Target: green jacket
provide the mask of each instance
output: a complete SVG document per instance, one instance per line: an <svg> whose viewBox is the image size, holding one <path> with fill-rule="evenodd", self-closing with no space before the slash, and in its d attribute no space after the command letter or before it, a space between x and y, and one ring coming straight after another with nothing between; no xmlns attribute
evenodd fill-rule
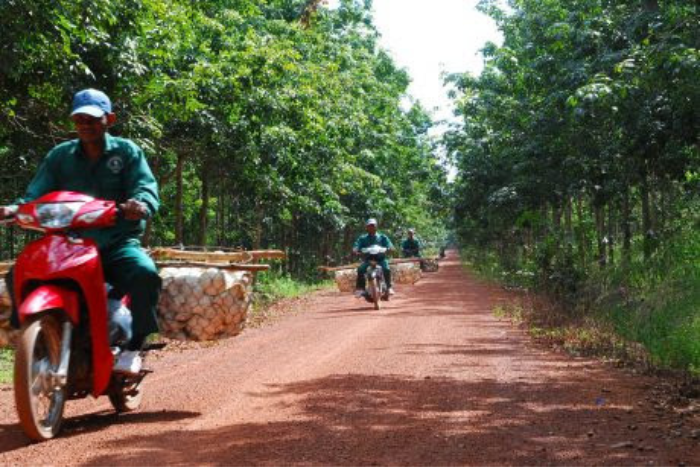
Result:
<svg viewBox="0 0 700 467"><path fill-rule="evenodd" d="M405 251L414 251L419 252L422 247L422 243L418 238L414 237L413 239L408 238L403 241L401 245L402 250Z"/></svg>
<svg viewBox="0 0 700 467"><path fill-rule="evenodd" d="M379 245L388 249L394 249L393 245L390 239L385 235L378 232L374 235L366 234L360 236L355 242L353 246L353 250L361 251L364 248L374 245Z"/></svg>
<svg viewBox="0 0 700 467"><path fill-rule="evenodd" d="M93 163L83 154L79 140L73 140L57 145L47 155L27 189L25 195L18 203L27 202L53 191L64 190L80 192L98 198L115 201L120 203L132 198L145 203L151 216L157 212L159 205L158 186L142 151L133 141L105 134L105 152L97 162ZM115 226L107 228L83 231L83 236L93 238L101 248L132 241L137 243L145 228L145 220L131 221L120 218Z"/></svg>

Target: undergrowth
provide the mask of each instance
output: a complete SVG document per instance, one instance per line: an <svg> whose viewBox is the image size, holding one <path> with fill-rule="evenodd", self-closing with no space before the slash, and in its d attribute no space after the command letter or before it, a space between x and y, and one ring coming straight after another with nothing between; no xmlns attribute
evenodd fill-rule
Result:
<svg viewBox="0 0 700 467"><path fill-rule="evenodd" d="M12 378L12 371L14 359L14 351L11 349L0 348L0 384L5 384L11 382Z"/></svg>
<svg viewBox="0 0 700 467"><path fill-rule="evenodd" d="M318 290L329 288L333 286L332 281L312 282L304 282L296 280L287 275L259 275L255 285L255 300L253 304L253 313L257 312L268 307L278 301L287 298L296 298Z"/></svg>
<svg viewBox="0 0 700 467"><path fill-rule="evenodd" d="M651 258L644 259L640 245L634 245L633 255L626 263L619 260L603 269L594 264L584 273L554 267L544 276L538 264L518 263L515 268L511 259L505 266L494 253L465 251L469 267L485 278L498 281L508 287L528 291L527 297L539 296L538 300L530 300L494 310L497 316L507 317L517 323L526 322L533 336L578 353L596 353L643 362L651 367L682 370L700 376L700 232L691 229L680 233L657 250Z"/></svg>
<svg viewBox="0 0 700 467"><path fill-rule="evenodd" d="M583 356L594 356L613 361L639 364L648 370L652 367L649 354L643 346L621 336L610 323L603 320L591 319L572 319L556 309L556 305L546 304L541 300L533 300L533 296L526 296L507 304L495 307L493 311L495 316L501 319L507 319L515 325L525 328L529 334L534 340L550 347L561 349L572 355Z"/></svg>

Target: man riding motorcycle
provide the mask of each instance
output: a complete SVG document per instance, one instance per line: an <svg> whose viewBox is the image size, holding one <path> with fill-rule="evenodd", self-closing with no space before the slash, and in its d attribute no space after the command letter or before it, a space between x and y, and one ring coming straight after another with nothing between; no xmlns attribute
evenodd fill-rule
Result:
<svg viewBox="0 0 700 467"><path fill-rule="evenodd" d="M117 121L109 97L96 89L87 89L74 94L71 116L79 138L56 145L45 158L27 189L25 196L15 203L26 203L52 191L65 190L79 192L101 199L117 201L122 215L114 227L84 231L84 236L94 239L98 245L105 278L119 293L131 295L132 327L132 338L115 363L114 371L129 374L139 374L142 362L139 353L148 335L158 331L156 308L161 287L161 279L152 260L140 247L140 238L144 231L146 220L155 214L159 206L158 186L141 148L129 139L110 136L108 129ZM13 302L12 325L19 328L13 289L13 270L5 277ZM0 206L0 219L11 215L13 209Z"/></svg>
<svg viewBox="0 0 700 467"><path fill-rule="evenodd" d="M362 255L362 249L375 245L379 245L387 249L387 252L394 249L392 242L386 235L377 232L377 221L373 218L369 218L366 223L366 229L367 233L360 236L355 242L353 246L353 253L357 255ZM357 274L355 296L359 298L363 297L365 292L365 276L369 263L366 258L363 258L363 263L357 268ZM391 271L386 257L379 262L383 270L385 281L390 295L394 294L391 278Z"/></svg>
<svg viewBox="0 0 700 467"><path fill-rule="evenodd" d="M415 230L411 227L407 232L408 238L403 241L401 245L403 257L408 258L414 257L418 258L422 257L420 251L422 247L422 243L419 239L415 237Z"/></svg>

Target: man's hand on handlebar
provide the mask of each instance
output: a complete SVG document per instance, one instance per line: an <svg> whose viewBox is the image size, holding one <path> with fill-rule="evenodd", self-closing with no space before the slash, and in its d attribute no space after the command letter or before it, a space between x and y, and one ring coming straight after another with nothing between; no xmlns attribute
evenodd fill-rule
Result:
<svg viewBox="0 0 700 467"><path fill-rule="evenodd" d="M149 213L148 209L145 204L137 200L133 199L129 199L124 203L120 204L119 207L125 219L130 220L140 220L148 217Z"/></svg>
<svg viewBox="0 0 700 467"><path fill-rule="evenodd" d="M17 206L15 205L11 205L7 206L0 206L0 220L4 220L9 218L14 217L15 214L17 210Z"/></svg>

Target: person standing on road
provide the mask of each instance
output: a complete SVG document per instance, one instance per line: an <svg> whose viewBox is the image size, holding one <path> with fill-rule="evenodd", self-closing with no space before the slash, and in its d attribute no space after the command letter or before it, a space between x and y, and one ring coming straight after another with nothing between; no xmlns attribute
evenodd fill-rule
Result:
<svg viewBox="0 0 700 467"><path fill-rule="evenodd" d="M131 295L132 327L132 338L115 363L115 371L137 375L141 369L140 351L148 335L158 331L156 308L161 287L161 280L153 260L140 248L140 238L144 231L146 220L157 212L159 205L158 187L141 148L129 139L111 136L107 130L117 121L109 97L103 92L93 89L86 89L74 94L71 116L79 138L56 145L47 155L27 189L24 197L18 200L16 204L26 203L53 191L74 191L119 203L121 214L114 227L85 231L84 236L95 240L99 250L105 278L119 293ZM11 269L6 278L13 303L12 325L19 327L13 291L13 273ZM11 214L7 207L0 207L0 219Z"/></svg>
<svg viewBox="0 0 700 467"><path fill-rule="evenodd" d="M353 248L353 253L357 255L363 255L362 250L374 245L378 245L387 248L387 253L395 248L387 235L377 232L377 219L371 218L366 221L366 229L367 233L360 236L355 242ZM357 270L357 274L355 296L359 298L364 295L366 282L365 277L366 272L370 262L364 259L362 263ZM391 271L385 255L379 263L383 270L386 284L390 295L394 294L391 278Z"/></svg>

